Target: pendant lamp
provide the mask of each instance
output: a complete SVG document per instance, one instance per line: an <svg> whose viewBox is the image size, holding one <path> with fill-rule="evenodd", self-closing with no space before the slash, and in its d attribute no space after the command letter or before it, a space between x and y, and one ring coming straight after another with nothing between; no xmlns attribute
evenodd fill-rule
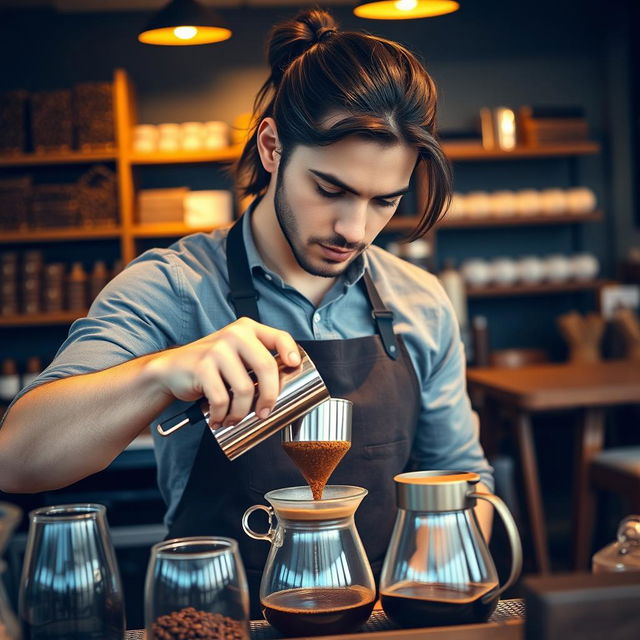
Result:
<svg viewBox="0 0 640 640"><path fill-rule="evenodd" d="M459 3L452 0L375 0L371 2L366 2L358 6L354 10L354 14L360 18L395 20L433 17L454 12L459 9Z"/></svg>
<svg viewBox="0 0 640 640"><path fill-rule="evenodd" d="M194 0L171 0L168 4L153 16L144 30L139 33L138 40L143 43L156 45L183 46L205 44L223 41L231 37L232 33L215 11Z"/></svg>

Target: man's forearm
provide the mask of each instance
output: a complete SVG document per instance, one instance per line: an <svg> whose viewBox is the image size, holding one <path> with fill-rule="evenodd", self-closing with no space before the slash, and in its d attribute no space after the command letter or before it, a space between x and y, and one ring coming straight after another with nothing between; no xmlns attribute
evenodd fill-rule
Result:
<svg viewBox="0 0 640 640"><path fill-rule="evenodd" d="M8 413L0 431L0 490L8 492L33 492L52 489L67 485L106 467L151 420L170 404L172 398L145 369L151 354L99 372L62 379L37 387L18 400Z"/></svg>
<svg viewBox="0 0 640 640"><path fill-rule="evenodd" d="M486 542L489 543L491 537L493 520L493 506L485 500L477 500L475 508L475 513L481 530ZM478 493L490 493L489 489L483 483L479 483L476 487L475 491Z"/></svg>

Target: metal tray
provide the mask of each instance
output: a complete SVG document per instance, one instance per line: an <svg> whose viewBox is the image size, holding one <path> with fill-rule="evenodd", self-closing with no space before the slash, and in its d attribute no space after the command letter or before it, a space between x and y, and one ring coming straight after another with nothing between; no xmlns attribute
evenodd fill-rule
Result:
<svg viewBox="0 0 640 640"><path fill-rule="evenodd" d="M313 640L329 639L334 640L350 639L357 640L391 639L416 640L423 638L434 640L521 640L524 636L524 625L525 607L522 599L501 600L495 611L486 623L445 627L437 627L414 629L400 629L387 618L383 611L374 611L365 625L357 633L317 637ZM251 621L251 640L280 640L284 637L265 621ZM127 631L126 640L145 640L144 630ZM305 637L297 640L307 640Z"/></svg>

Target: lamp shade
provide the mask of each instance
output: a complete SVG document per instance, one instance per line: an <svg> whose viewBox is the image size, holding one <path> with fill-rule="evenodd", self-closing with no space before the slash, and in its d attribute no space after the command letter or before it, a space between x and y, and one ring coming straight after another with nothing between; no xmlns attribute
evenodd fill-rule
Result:
<svg viewBox="0 0 640 640"><path fill-rule="evenodd" d="M148 44L175 46L185 46L218 42L231 38L232 32L216 12L194 0L171 0L168 4L152 17L145 29L138 34L138 41Z"/></svg>
<svg viewBox="0 0 640 640"><path fill-rule="evenodd" d="M459 3L452 0L378 0L371 2L367 2L358 6L354 10L354 14L360 18L393 20L410 19L432 17L454 12L459 9Z"/></svg>

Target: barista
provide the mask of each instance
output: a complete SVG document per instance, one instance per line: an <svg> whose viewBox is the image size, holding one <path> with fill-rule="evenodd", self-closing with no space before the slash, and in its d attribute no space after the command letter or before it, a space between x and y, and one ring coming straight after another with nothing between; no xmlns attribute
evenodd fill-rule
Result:
<svg viewBox="0 0 640 640"><path fill-rule="evenodd" d="M451 170L435 137L436 88L415 56L396 43L359 33L339 31L329 13L311 9L273 29L268 47L271 73L256 99L255 125L237 167L238 190L256 199L232 228L188 236L166 249L150 250L135 260L103 290L86 317L75 322L52 365L12 404L0 433L0 490L32 492L58 488L104 468L151 422L166 419L203 395L209 399L212 425L234 424L250 411L254 388L246 370L254 370L258 380L257 414L267 416L278 394L278 371L272 353L277 352L288 366L298 365L297 341L309 353L333 395L354 401L352 448L332 477L332 482L364 486L370 493L358 513L358 526L375 574L380 571L395 515L393 476L406 469L458 469L480 473L485 487L491 489L491 472L479 444L466 391L463 351L452 307L435 277L371 244L395 212L417 166L426 171L429 193L412 238L421 237L437 220L451 198ZM209 430L200 425L156 441L159 485L168 506L166 521L171 536L214 534L238 538L255 604L267 548L242 534L241 513L270 489L300 484L300 477L274 437L232 463L222 455ZM488 529L489 513L480 515Z"/></svg>

